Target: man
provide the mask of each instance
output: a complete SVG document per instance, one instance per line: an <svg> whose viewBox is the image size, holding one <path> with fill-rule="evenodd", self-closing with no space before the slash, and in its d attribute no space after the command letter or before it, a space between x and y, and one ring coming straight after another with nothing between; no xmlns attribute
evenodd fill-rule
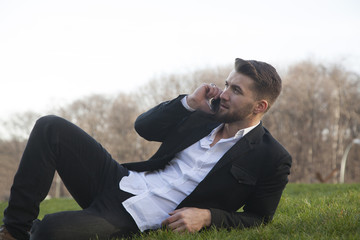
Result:
<svg viewBox="0 0 360 240"><path fill-rule="evenodd" d="M135 123L135 130L147 140L163 142L157 152L147 161L119 165L98 143L77 127L63 119L52 116L44 117L38 120L31 134L12 187L8 208L4 211L4 226L1 232L0 239L28 239L28 233L30 229L30 239L88 239L95 236L102 239L165 227L178 232L188 231L192 233L211 226L222 228L239 228L255 226L268 222L272 219L284 188L287 183L291 165L291 156L271 135L262 125L261 120L264 115L273 104L281 91L281 80L274 68L265 62L235 59L235 68L226 80L224 91L212 84L204 84L189 95L182 95L177 98L159 105L139 116ZM69 191L84 210L49 214L42 221L36 220L39 209L39 204L45 197L50 187L55 169L58 172ZM244 211L237 212L242 206Z"/></svg>

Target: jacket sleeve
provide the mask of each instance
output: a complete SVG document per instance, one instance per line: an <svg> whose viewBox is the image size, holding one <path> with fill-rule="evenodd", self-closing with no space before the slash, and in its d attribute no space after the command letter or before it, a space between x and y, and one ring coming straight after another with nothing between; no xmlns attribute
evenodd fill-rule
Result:
<svg viewBox="0 0 360 240"><path fill-rule="evenodd" d="M135 129L139 135L147 140L152 141L157 141L162 142L166 139L167 135L185 119L193 112L188 111L182 104L181 99L186 95L181 95L171 101L167 101L162 103L142 114L136 119L135 124Z"/></svg>
<svg viewBox="0 0 360 240"><path fill-rule="evenodd" d="M291 157L289 154L277 168L277 171L275 175L268 178L264 179L259 183L254 192L245 204L242 212L230 212L219 209L210 208L211 216L211 224L218 228L243 228L247 227L258 226L262 224L266 224L272 220L284 189L288 181L288 176L290 172L291 162Z"/></svg>

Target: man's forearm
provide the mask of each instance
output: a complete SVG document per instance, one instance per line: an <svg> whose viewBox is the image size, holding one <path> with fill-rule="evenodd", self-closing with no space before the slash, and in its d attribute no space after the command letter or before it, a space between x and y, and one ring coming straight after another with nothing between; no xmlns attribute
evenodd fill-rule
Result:
<svg viewBox="0 0 360 240"><path fill-rule="evenodd" d="M142 114L136 119L135 124L135 129L139 135L148 140L153 141L163 141L164 139L171 130L173 128L185 117L189 116L191 113L182 105L181 100L185 95L180 95L180 96L170 101L164 102Z"/></svg>

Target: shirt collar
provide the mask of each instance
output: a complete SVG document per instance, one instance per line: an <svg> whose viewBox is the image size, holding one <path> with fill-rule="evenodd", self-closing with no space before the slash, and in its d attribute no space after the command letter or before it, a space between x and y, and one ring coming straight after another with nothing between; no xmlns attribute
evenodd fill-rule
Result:
<svg viewBox="0 0 360 240"><path fill-rule="evenodd" d="M239 139L246 135L248 133L252 130L257 126L260 124L260 120L256 125L246 128L239 130L232 139ZM212 132L210 134L210 140L213 141L218 131L223 127L224 123L223 123L219 125L219 126L212 130Z"/></svg>

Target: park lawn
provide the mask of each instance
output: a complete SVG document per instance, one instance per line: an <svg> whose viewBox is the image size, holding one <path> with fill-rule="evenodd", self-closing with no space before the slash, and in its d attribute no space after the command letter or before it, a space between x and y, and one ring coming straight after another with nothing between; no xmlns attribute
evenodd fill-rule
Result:
<svg viewBox="0 0 360 240"><path fill-rule="evenodd" d="M178 234L164 230L159 230L133 237L133 239L147 239L152 240L163 239L184 240L192 239L197 240L204 239L242 239L322 239L360 239L360 184L288 184L285 190L273 221L268 225L248 229L238 230L220 230L212 229L194 234ZM41 206L40 218L49 213L66 210L76 210L80 209L72 199L51 199L43 202ZM3 210L7 205L7 203L0 203L0 218L2 219Z"/></svg>

